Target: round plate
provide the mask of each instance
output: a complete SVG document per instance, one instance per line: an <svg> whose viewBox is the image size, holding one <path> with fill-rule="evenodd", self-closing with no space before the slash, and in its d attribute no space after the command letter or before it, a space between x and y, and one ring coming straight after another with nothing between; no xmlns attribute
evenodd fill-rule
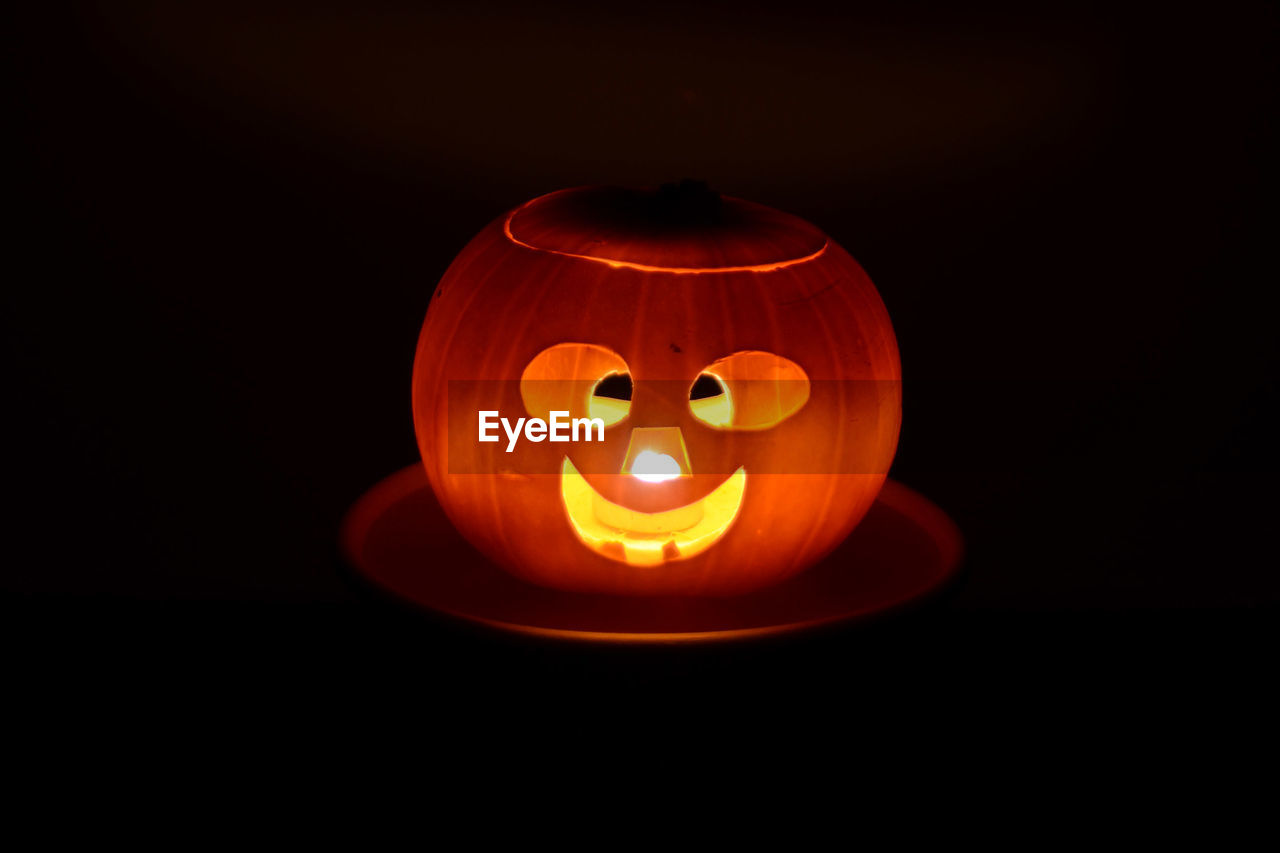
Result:
<svg viewBox="0 0 1280 853"><path fill-rule="evenodd" d="M350 561L365 579L409 602L459 618L514 632L598 642L661 643L726 640L780 633L868 617L910 603L940 588L958 569L962 549L960 532L951 520L926 498L898 483L887 481L872 509L853 533L824 560L781 584L732 598L662 597L624 597L560 592L527 584L489 562L458 534L438 503L420 464L391 475L362 495L343 521L342 544Z"/></svg>

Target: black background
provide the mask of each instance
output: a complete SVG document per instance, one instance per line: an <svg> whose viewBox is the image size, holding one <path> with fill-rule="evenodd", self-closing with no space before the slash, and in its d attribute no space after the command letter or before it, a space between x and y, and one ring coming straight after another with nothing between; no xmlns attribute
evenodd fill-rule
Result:
<svg viewBox="0 0 1280 853"><path fill-rule="evenodd" d="M872 12L791 4L501 5L446 12L408 3L330 7L216 3L35 6L16 15L8 270L4 291L10 508L2 584L10 652L36 672L133 674L154 685L195 673L232 683L318 673L341 680L375 673L434 690L441 704L477 689L519 704L582 684L666 703L695 690L760 699L862 696L869 675L969 696L983 684L1070 684L1135 694L1155 685L1258 682L1275 639L1274 457L1268 416L1274 401L1274 8L1230 1L1187 12L1106 4L898 5ZM413 348L435 282L471 235L513 205L556 188L587 184L652 185L685 177L803 216L847 247L875 279L896 325L907 380L904 429L893 476L938 501L967 534L966 576L937 603L876 625L727 649L619 651L504 639L396 608L351 581L336 548L337 523L366 487L417 458L408 399Z"/></svg>

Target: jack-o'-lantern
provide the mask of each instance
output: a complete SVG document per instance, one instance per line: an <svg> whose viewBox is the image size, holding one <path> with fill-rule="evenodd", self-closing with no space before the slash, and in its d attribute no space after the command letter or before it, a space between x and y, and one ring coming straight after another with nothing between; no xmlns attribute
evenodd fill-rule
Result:
<svg viewBox="0 0 1280 853"><path fill-rule="evenodd" d="M873 503L894 456L901 418L900 367L894 334L879 294L855 260L815 227L793 216L686 182L651 191L585 187L536 198L493 223L472 240L447 270L432 299L417 349L413 380L414 424L430 483L453 524L486 555L527 582L569 591L624 594L726 595L746 592L784 579L820 559L849 534ZM559 418L562 435L548 441L546 424Z"/></svg>

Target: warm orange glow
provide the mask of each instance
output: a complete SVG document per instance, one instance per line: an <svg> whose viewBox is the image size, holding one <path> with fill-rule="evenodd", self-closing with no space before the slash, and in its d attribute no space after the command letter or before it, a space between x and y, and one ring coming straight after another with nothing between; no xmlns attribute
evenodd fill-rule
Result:
<svg viewBox="0 0 1280 853"><path fill-rule="evenodd" d="M427 473L443 507L466 538L514 575L545 588L616 595L735 595L781 582L831 552L869 510L893 460L901 417L899 358L891 324L874 286L854 260L816 228L785 213L692 189L694 209L679 209L682 195L607 189L571 190L544 196L493 222L460 254L439 284L420 337L414 372L414 424ZM552 411L604 420L603 439L589 443L475 442L477 411L550 419Z"/></svg>
<svg viewBox="0 0 1280 853"><path fill-rule="evenodd" d="M343 521L341 539L345 554L366 581L418 606L503 631L569 641L623 644L694 644L770 636L857 619L910 603L953 578L963 546L955 524L925 498L888 480L867 518L828 560L782 585L731 599L682 599L675 609L664 600L610 595L565 596L555 590L530 586L486 561L463 542L435 499L421 464L395 473L362 495ZM619 569L652 577L666 567L633 568L619 562ZM673 569L688 572L694 561L673 563Z"/></svg>
<svg viewBox="0 0 1280 853"><path fill-rule="evenodd" d="M706 424L718 427L727 427L732 424L734 409L732 399L722 379L705 371L704 374L713 377L722 391L714 396L690 400L690 408L696 418Z"/></svg>
<svg viewBox="0 0 1280 853"><path fill-rule="evenodd" d="M645 567L694 557L704 552L720 539L736 519L745 494L746 472L741 468L704 498L690 505L657 513L644 513L607 501L587 483L570 460L565 458L561 478L561 493L567 516L581 542L602 556L634 566Z"/></svg>
<svg viewBox="0 0 1280 853"><path fill-rule="evenodd" d="M545 349L530 361L521 374L520 390L526 411L532 416L548 420L551 411L568 411L575 417L599 417L609 426L625 418L629 409L628 401L596 397L591 394L599 380L612 373L626 373L627 363L616 353L604 347L583 343L562 343Z"/></svg>
<svg viewBox="0 0 1280 853"><path fill-rule="evenodd" d="M798 412L810 398L810 385L805 371L795 362L772 353L756 351L742 351L716 361L703 371L718 380L725 390L723 395L690 402L696 417L713 426L751 430L770 429Z"/></svg>
<svg viewBox="0 0 1280 853"><path fill-rule="evenodd" d="M626 418L630 409L630 401L592 395L589 399L587 405L587 417L592 418L600 418L604 423L606 427L620 422Z"/></svg>
<svg viewBox="0 0 1280 853"><path fill-rule="evenodd" d="M621 474L630 474L643 482L660 483L682 475L691 475L692 469L683 435L679 427L643 427L631 430L628 448L620 470Z"/></svg>

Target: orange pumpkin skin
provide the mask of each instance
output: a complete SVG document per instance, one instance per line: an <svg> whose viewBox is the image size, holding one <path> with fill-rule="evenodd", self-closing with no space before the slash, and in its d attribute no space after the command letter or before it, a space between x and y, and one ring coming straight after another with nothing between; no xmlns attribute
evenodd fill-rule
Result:
<svg viewBox="0 0 1280 853"><path fill-rule="evenodd" d="M447 270L432 300L419 341L413 375L413 406L416 435L430 482L447 515L468 540L494 561L528 582L568 591L633 595L734 595L776 583L816 562L848 535L871 506L885 479L896 448L901 418L900 367L896 342L886 310L870 279L849 254L804 220L748 202L724 197L704 216L668 217L653 193L582 187L540 197L495 221L474 238ZM518 388L524 369L544 349L571 342L605 347L625 360L634 388L629 416L606 430L603 443L519 442L514 451L476 441L477 411L494 409L511 418L527 415ZM684 505L707 495L740 466L747 477L737 516L720 538L698 555L639 567L587 547L570 523L561 491L561 462L567 455L601 497L648 514ZM742 350L773 353L799 365L812 383L809 399L795 414L764 430L712 428L693 416L686 391L706 366ZM674 482L639 485L621 471L634 428L679 427L693 473Z"/></svg>

